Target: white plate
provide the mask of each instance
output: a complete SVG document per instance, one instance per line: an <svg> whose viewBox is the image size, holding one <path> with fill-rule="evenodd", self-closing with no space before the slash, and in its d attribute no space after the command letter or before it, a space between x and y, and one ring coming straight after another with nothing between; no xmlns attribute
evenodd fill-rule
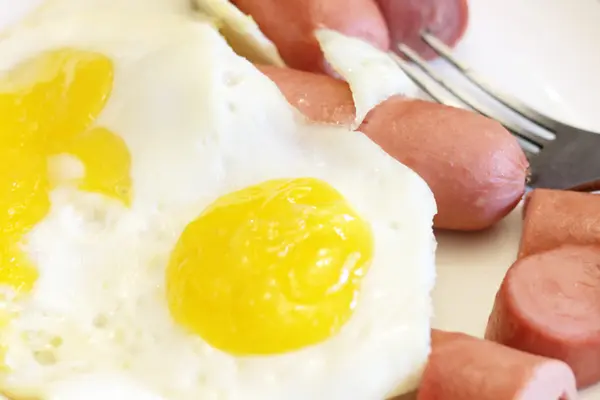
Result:
<svg viewBox="0 0 600 400"><path fill-rule="evenodd" d="M600 132L600 0L471 0L471 22L466 36L456 50L458 56L502 89L518 97L551 116L579 126ZM520 207L495 228L485 233L469 234L438 234L439 248L437 261L438 279L434 293L435 313L434 326L442 329L462 331L482 337L496 291L507 269L515 259L521 228L521 212ZM582 393L581 400L600 400L600 384ZM444 70L442 63L436 62Z"/></svg>
<svg viewBox="0 0 600 400"><path fill-rule="evenodd" d="M471 23L466 36L456 50L457 55L503 89L556 118L600 132L600 44L600 0L471 0ZM507 269L514 260L520 234L520 210L517 210L495 228L485 233L469 234L439 234L438 269L438 280L434 294L435 310L434 326L442 329L463 331L478 336L482 336L496 291ZM29 7L41 0L0 0L0 27L16 20ZM600 385L582 393L582 400L600 400ZM447 70L441 62L436 62L442 70Z"/></svg>

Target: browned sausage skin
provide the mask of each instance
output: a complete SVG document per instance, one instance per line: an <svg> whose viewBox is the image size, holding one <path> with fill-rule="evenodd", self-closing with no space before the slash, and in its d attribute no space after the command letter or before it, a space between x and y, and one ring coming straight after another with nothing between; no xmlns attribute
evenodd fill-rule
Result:
<svg viewBox="0 0 600 400"><path fill-rule="evenodd" d="M289 102L310 120L320 122L351 125L355 118L355 105L348 84L344 81L332 78L326 75L305 72L294 69L269 66L255 65L258 69L275 83Z"/></svg>
<svg viewBox="0 0 600 400"><path fill-rule="evenodd" d="M381 104L368 115L360 129L391 155L418 173L432 188L438 207L438 213L434 220L434 227L441 229L472 231L488 228L506 216L519 202L524 192L528 163L515 138L497 122L468 111L419 100L410 100L400 97L394 97Z"/></svg>
<svg viewBox="0 0 600 400"><path fill-rule="evenodd" d="M419 174L431 187L438 205L438 213L433 221L436 228L467 231L484 229L499 221L517 205L524 192L528 163L515 138L511 135L497 122L468 111L419 100L412 100L397 96L389 99L370 112L359 129L377 143L387 152ZM325 76L283 68L259 66L260 70L274 81L290 103L313 121L349 124L354 118L354 105L349 87L345 82Z"/></svg>
<svg viewBox="0 0 600 400"><path fill-rule="evenodd" d="M552 249L563 244L600 244L600 195L568 191L544 189L535 189L526 196L523 229L519 252L519 257L541 252Z"/></svg>
<svg viewBox="0 0 600 400"><path fill-rule="evenodd" d="M267 37L277 46L281 56L288 66L305 71L322 72L331 73L330 69L324 60L322 51L314 35L315 30L321 28L327 28L335 30L352 37L360 38L383 50L389 50L389 35L386 24L380 11L374 0L231 0L240 10L253 18Z"/></svg>
<svg viewBox="0 0 600 400"><path fill-rule="evenodd" d="M467 0L376 0L379 5L386 20L390 34L392 49L396 49L397 45L401 43L408 45L426 59L433 59L437 55L421 37L421 32L428 31L448 45L453 46L460 40L467 28L469 11Z"/></svg>
<svg viewBox="0 0 600 400"><path fill-rule="evenodd" d="M578 387L583 388L600 381L600 246L565 245L546 252L534 254L519 260L510 268L496 296L494 306L489 319L485 337L502 344L531 353L562 360L572 368L576 377Z"/></svg>
<svg viewBox="0 0 600 400"><path fill-rule="evenodd" d="M560 399L571 400L576 398L575 380L572 372L565 363L529 354L491 342L459 333L432 330L432 350L420 386L417 400L555 400Z"/></svg>

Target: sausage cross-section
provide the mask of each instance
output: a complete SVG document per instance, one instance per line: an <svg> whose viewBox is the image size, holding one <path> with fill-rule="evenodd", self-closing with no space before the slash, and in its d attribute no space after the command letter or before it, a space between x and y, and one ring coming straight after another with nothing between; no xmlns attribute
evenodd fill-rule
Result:
<svg viewBox="0 0 600 400"><path fill-rule="evenodd" d="M600 381L600 246L563 245L552 250L531 255L519 260L509 269L496 296L494 305L487 326L485 338L527 352L561 360L568 364L575 373L578 387L583 388Z"/></svg>
<svg viewBox="0 0 600 400"><path fill-rule="evenodd" d="M520 200L524 192L528 163L516 139L497 122L469 111L420 100L413 100L395 95L370 111L360 129L388 153L420 175L432 189L438 206L438 213L434 220L434 227L442 229L469 231L485 229L497 222L510 212ZM258 66L260 70L275 82L289 102L310 119L317 122L350 124L354 119L355 110L351 92L346 82L326 76L289 69L267 66Z"/></svg>
<svg viewBox="0 0 600 400"><path fill-rule="evenodd" d="M432 330L432 349L419 390L417 400L572 400L576 398L575 380L569 367L563 362L525 353L499 344L459 333Z"/></svg>

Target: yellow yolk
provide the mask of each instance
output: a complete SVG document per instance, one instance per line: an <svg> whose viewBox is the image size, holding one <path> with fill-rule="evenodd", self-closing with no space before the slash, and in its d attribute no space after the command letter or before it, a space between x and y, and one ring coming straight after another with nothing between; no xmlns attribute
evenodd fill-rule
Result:
<svg viewBox="0 0 600 400"><path fill-rule="evenodd" d="M131 198L131 178L129 173L131 164L130 154L123 139L104 128L93 128L72 140L65 148L66 152L75 156L82 160L86 170L86 176L79 186L80 189L92 192L101 193L121 200L128 205Z"/></svg>
<svg viewBox="0 0 600 400"><path fill-rule="evenodd" d="M80 189L107 195L129 204L131 196L130 159L128 149L120 137L103 128L94 126L94 122L104 107L112 91L113 77L113 64L107 57L96 53L71 49L61 49L44 53L19 65L0 78L0 284L9 285L18 292L30 290L37 277L36 270L21 249L23 238L47 213L50 207L49 193L50 187L47 166L49 156L61 153L72 154L80 159L86 170L84 178L79 183Z"/></svg>
<svg viewBox="0 0 600 400"><path fill-rule="evenodd" d="M167 294L170 311L176 321L202 337L211 345L229 353L245 355L274 354L295 350L323 341L338 332L354 311L362 280L366 273L373 254L373 240L370 226L355 213L339 192L323 181L311 178L269 180L221 197L212 204L194 221L187 226L173 252L167 271Z"/></svg>

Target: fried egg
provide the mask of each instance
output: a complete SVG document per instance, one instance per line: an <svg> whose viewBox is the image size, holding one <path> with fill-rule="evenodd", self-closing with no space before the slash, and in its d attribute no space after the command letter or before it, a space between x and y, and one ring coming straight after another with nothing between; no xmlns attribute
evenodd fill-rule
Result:
<svg viewBox="0 0 600 400"><path fill-rule="evenodd" d="M370 110L394 95L403 95L409 97L417 97L419 90L397 64L394 59L395 55L383 52L371 44L361 39L347 36L330 29L318 29L314 33L327 60L335 72L348 82L352 92L356 110L356 117L353 126L355 128L359 127Z"/></svg>
<svg viewBox="0 0 600 400"><path fill-rule="evenodd" d="M276 47L262 32L252 17L244 14L228 0L193 0L196 9L209 18L219 31L225 38L236 53L255 63L280 66L284 66L285 64Z"/></svg>
<svg viewBox="0 0 600 400"><path fill-rule="evenodd" d="M56 1L52 7L40 8L31 22L17 26L0 42L0 246L0 391L14 398L67 399L133 398L145 400L230 399L383 399L392 391L405 392L416 387L429 350L430 294L434 280L432 220L436 210L432 192L418 175L392 158L360 132L308 123L290 106L274 84L234 51L212 25L173 11L146 12L134 15L96 6L67 8L73 0Z"/></svg>

